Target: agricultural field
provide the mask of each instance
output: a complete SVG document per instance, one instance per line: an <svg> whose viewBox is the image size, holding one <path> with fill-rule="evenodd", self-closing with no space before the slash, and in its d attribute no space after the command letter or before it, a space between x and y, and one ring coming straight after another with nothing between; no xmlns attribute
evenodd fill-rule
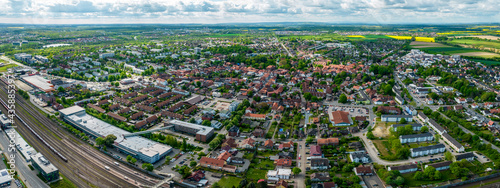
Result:
<svg viewBox="0 0 500 188"><path fill-rule="evenodd" d="M430 37L415 37L415 41L424 42L435 42L434 38ZM399 40L408 40L412 39L412 36L400 36L386 35L389 37Z"/></svg>
<svg viewBox="0 0 500 188"><path fill-rule="evenodd" d="M500 40L499 42L493 41L474 40L471 39L455 39L451 41L449 41L449 43L463 45L468 45L476 47L481 47L479 46L490 48L500 49Z"/></svg>
<svg viewBox="0 0 500 188"><path fill-rule="evenodd" d="M469 56L478 57L489 58L500 57L500 55L498 54L493 53L489 52L465 52L467 53L462 53L452 54L454 55Z"/></svg>
<svg viewBox="0 0 500 188"><path fill-rule="evenodd" d="M349 35L346 37L353 38L366 38L362 35Z"/></svg>
<svg viewBox="0 0 500 188"><path fill-rule="evenodd" d="M410 46L413 48L421 48L438 47L449 47L449 46L439 43L428 42L424 42L414 41L410 43Z"/></svg>
<svg viewBox="0 0 500 188"><path fill-rule="evenodd" d="M455 38L471 37L482 39L495 40L499 40L500 38L500 37L496 36L486 35L476 35L474 36L456 36Z"/></svg>
<svg viewBox="0 0 500 188"><path fill-rule="evenodd" d="M286 40L293 39L311 40L344 40L347 38L344 36L342 36L338 34L325 34L321 35L280 35L279 38L282 39Z"/></svg>

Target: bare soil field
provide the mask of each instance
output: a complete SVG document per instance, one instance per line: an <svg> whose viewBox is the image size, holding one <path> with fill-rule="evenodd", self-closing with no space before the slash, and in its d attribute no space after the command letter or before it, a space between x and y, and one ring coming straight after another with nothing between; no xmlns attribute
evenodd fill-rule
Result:
<svg viewBox="0 0 500 188"><path fill-rule="evenodd" d="M478 35L476 36L456 36L455 38L471 37L479 38L483 39L487 39L496 40L500 39L500 37L487 35Z"/></svg>
<svg viewBox="0 0 500 188"><path fill-rule="evenodd" d="M430 42L424 42L414 41L410 43L411 47L416 48L420 48L437 47L448 47L448 46L443 44Z"/></svg>
<svg viewBox="0 0 500 188"><path fill-rule="evenodd" d="M376 125L373 129L372 133L373 133L375 137L386 137L390 135L390 130L389 132L390 125L389 125L384 122L377 121L376 124ZM395 123L391 123L389 124L393 124Z"/></svg>

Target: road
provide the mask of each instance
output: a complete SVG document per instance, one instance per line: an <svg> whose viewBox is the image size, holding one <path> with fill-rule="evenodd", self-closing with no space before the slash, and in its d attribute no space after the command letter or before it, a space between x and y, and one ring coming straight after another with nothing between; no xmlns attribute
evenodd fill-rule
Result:
<svg viewBox="0 0 500 188"><path fill-rule="evenodd" d="M34 69L28 66L24 65L23 64L13 60L6 56L1 56L0 59L2 59L11 63L18 65L18 66L32 70L34 70Z"/></svg>
<svg viewBox="0 0 500 188"><path fill-rule="evenodd" d="M15 155L15 160L16 170L18 173L20 177L28 187L46 188L50 187L48 185L44 183L41 179L37 177L36 171L32 171L29 168L25 158L21 156L20 152L16 152ZM6 132L2 132L1 134L0 132L0 142L4 152L6 152L5 155L11 155L11 153L6 151L9 146L9 139L5 133Z"/></svg>
<svg viewBox="0 0 500 188"><path fill-rule="evenodd" d="M305 146L306 141L298 141L297 144L297 157L296 162L297 160L297 166L300 161L301 164L299 168L301 169L301 173L295 176L295 177L297 188L305 188L305 175L307 163L307 159L306 152L307 148ZM301 159L299 161L298 156L301 155Z"/></svg>
<svg viewBox="0 0 500 188"><path fill-rule="evenodd" d="M116 160L98 151L60 127L59 125L42 114L34 107L20 96L16 94L16 113L21 118L41 137L57 151L67 158L68 162L64 161L45 145L25 126L16 118L14 125L18 125L17 130L25 139L29 143L39 152L40 152L53 164L59 169L60 173L64 175L78 187L89 187L93 186L102 187L137 187L143 185L151 186L157 183L157 180L146 177L141 173L125 165L116 166L114 163ZM0 81L0 97L5 101L7 101L5 84ZM104 168L105 165L111 167L109 171ZM1 110L6 110L3 106Z"/></svg>

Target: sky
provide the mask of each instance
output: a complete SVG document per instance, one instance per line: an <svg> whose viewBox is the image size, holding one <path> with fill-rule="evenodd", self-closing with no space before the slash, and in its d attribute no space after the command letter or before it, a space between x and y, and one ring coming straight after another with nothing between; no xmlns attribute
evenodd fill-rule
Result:
<svg viewBox="0 0 500 188"><path fill-rule="evenodd" d="M191 23L213 24L222 23L247 23L270 22L311 22L344 23L389 24L420 24L424 23L437 24L470 23L500 23L500 3L496 0L115 0L0 0L0 23L43 24L114 24L157 23L168 24Z"/></svg>

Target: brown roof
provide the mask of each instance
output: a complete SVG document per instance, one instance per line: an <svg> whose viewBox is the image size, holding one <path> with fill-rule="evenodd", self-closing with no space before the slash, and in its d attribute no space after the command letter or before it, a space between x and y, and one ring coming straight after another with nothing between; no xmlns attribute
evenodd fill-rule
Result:
<svg viewBox="0 0 500 188"><path fill-rule="evenodd" d="M317 141L318 145L324 145L335 144L335 145L339 144L339 139L337 138L328 138L324 139L318 139Z"/></svg>
<svg viewBox="0 0 500 188"><path fill-rule="evenodd" d="M292 160L290 159L278 159L274 161L274 164L277 166L292 166Z"/></svg>
<svg viewBox="0 0 500 188"><path fill-rule="evenodd" d="M209 165L219 167L223 167L225 163L225 161L211 158L206 157L202 157L200 161L200 164L205 165Z"/></svg>
<svg viewBox="0 0 500 188"><path fill-rule="evenodd" d="M365 174L370 173L372 173L372 168L369 166L358 166L360 167L356 167L356 172Z"/></svg>
<svg viewBox="0 0 500 188"><path fill-rule="evenodd" d="M100 113L105 113L105 110L93 104L87 104L87 106L96 110Z"/></svg>
<svg viewBox="0 0 500 188"><path fill-rule="evenodd" d="M108 112L107 115L119 121L126 121L127 119L127 118L120 116L119 115L114 113Z"/></svg>
<svg viewBox="0 0 500 188"><path fill-rule="evenodd" d="M119 104L115 104L110 106L109 107L110 110L115 110L121 107L120 106Z"/></svg>
<svg viewBox="0 0 500 188"><path fill-rule="evenodd" d="M141 111L133 114L132 113L131 119L133 120L137 119L145 114Z"/></svg>
<svg viewBox="0 0 500 188"><path fill-rule="evenodd" d="M346 123L350 123L348 116L349 114L348 112L340 111L334 111L333 113L332 111L333 121L336 123L334 124Z"/></svg>
<svg viewBox="0 0 500 188"><path fill-rule="evenodd" d="M144 121L137 122L135 125L135 128L138 129L139 129L146 125L147 124L146 120L142 120Z"/></svg>

